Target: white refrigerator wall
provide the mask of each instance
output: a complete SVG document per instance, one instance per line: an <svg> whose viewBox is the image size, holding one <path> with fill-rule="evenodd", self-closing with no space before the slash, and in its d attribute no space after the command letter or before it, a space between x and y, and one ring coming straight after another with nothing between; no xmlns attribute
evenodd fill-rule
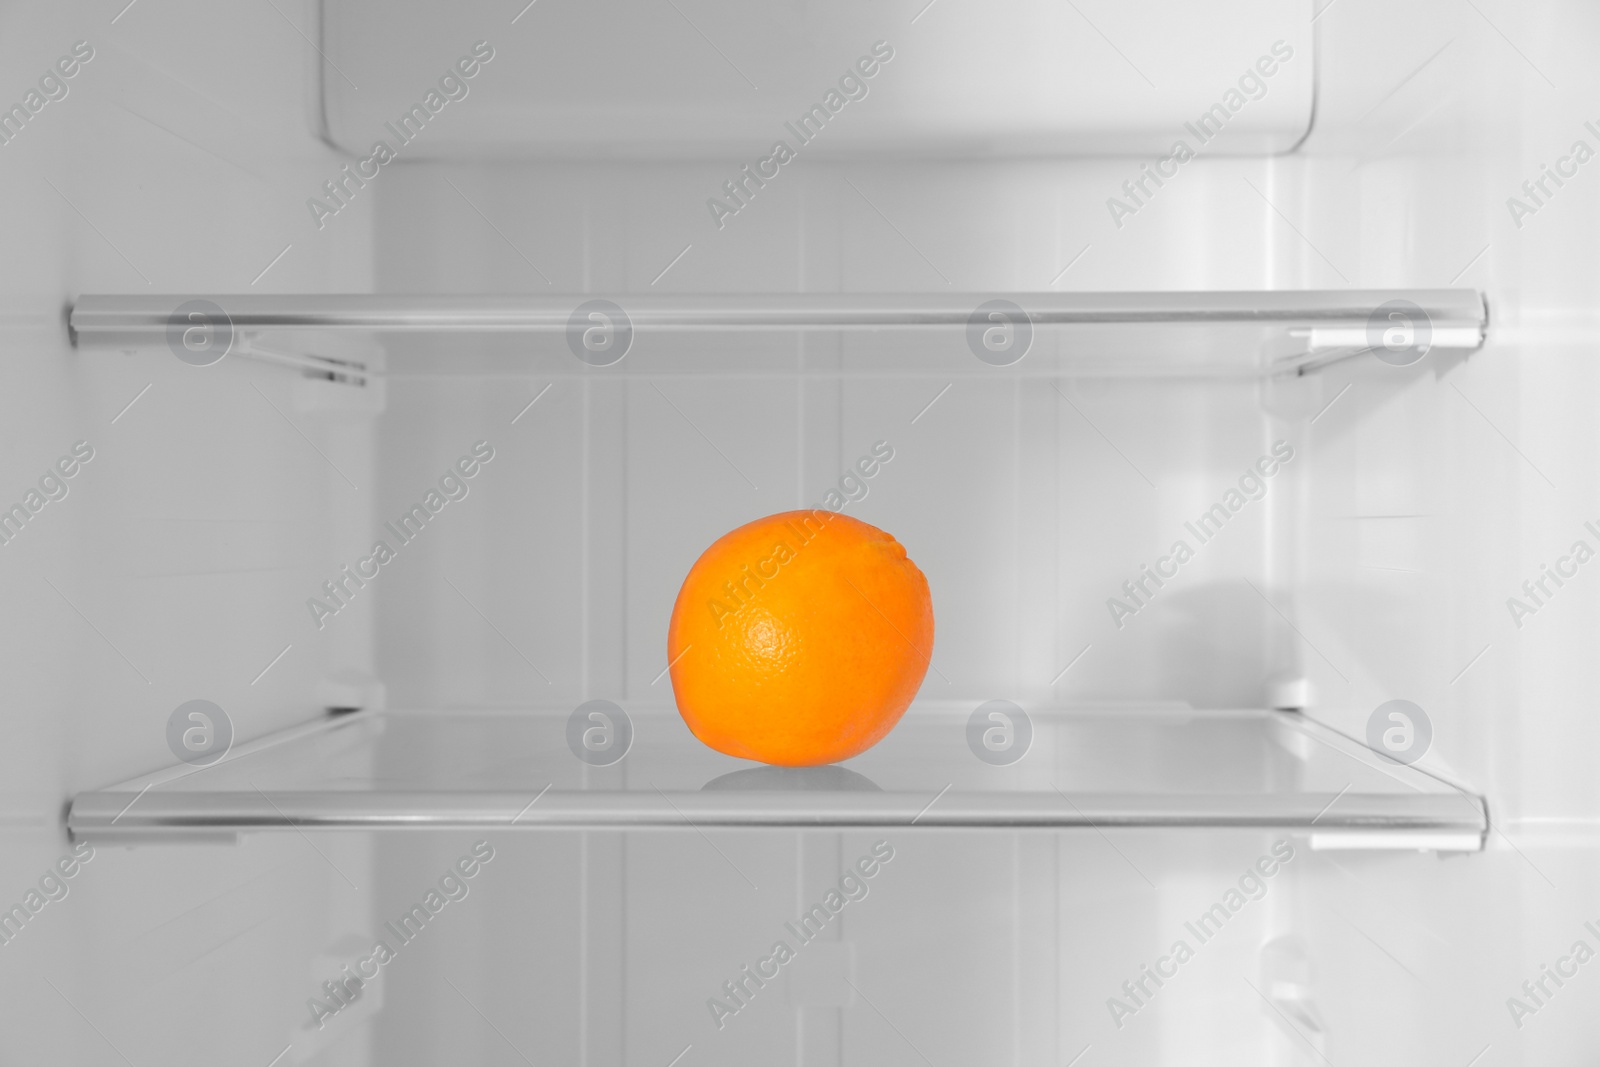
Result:
<svg viewBox="0 0 1600 1067"><path fill-rule="evenodd" d="M1573 1063L1598 1040L1587 967L1517 1027L1505 1003L1598 922L1593 704L1599 598L1586 565L1517 625L1506 604L1600 520L1595 490L1597 176L1586 165L1518 221L1506 201L1589 133L1595 15L1584 7L1339 2L1316 18L1316 125L1293 156L1197 159L1118 227L1105 203L1146 161L800 163L719 231L702 209L725 164L401 163L320 230L304 204L347 159L314 138L315 12L297 4L246 12L142 1L69 11L27 4L0 14L5 93L17 94L80 39L96 56L0 155L6 218L3 492L18 498L77 440L95 457L0 555L8 695L0 903L19 902L69 848L59 817L69 796L168 762L166 719L183 700L212 698L247 739L316 714L319 681L372 655L392 705L571 703L594 695L668 715L662 635L676 582L701 546L748 517L814 502L877 439L897 450L855 512L899 535L935 581L939 648L923 696L967 702L1170 699L1214 706L1258 703L1267 674L1296 669L1313 680L1311 714L1359 737L1377 703L1404 696L1427 709L1435 739L1423 764L1486 792L1496 827L1481 855L1314 853L1303 846L1268 894L1119 1030L1105 1004L1271 845L1261 834L903 835L885 871L801 988L777 990L716 1031L703 1004L871 843L858 835L718 834L722 855L698 834L500 835L472 899L400 960L365 1009L310 1031L306 1000L471 843L471 839L251 835L240 847L101 849L0 953L0 1062L267 1063L285 1049L305 1062L661 1063L769 1061L778 1047L800 1064L922 1062L1097 1063ZM235 359L200 372L160 353L79 355L67 345L61 308L81 292L648 292L1423 287L1454 285L1487 293L1492 340L1468 359L1400 369L1352 361L1282 387L1248 383L851 377L847 343L789 339L794 373L718 378L581 373L451 377L447 345L396 344L370 451L286 370ZM497 458L352 616L311 626L304 601L364 544L338 516L370 498L373 525L398 514L475 440L493 441ZM1103 603L1279 437L1297 453L1264 500L1120 631ZM1301 1003L1329 1036L1311 1051L1244 982L1279 1004Z"/></svg>
<svg viewBox="0 0 1600 1067"><path fill-rule="evenodd" d="M168 717L185 700L209 698L227 709L242 740L304 720L319 711L312 697L329 653L301 637L300 579L319 569L327 546L332 491L316 419L296 409L292 377L242 360L200 373L168 356L77 353L68 343L63 310L81 291L362 290L372 283L370 237L363 222L323 235L303 227L303 189L314 190L335 158L309 131L316 55L301 35L314 26L301 7L221 13L209 4L138 4L117 18L123 4L13 4L0 13L0 66L7 105L20 100L80 40L93 55L0 152L4 221L0 451L8 507L80 440L94 456L0 553L6 743L0 747L0 900L22 905L72 849L61 824L66 796L173 760L165 739ZM240 848L99 849L0 951L0 1063L268 1063L303 1020L316 956L341 924L367 926L365 899L328 862L366 890L369 842L300 839L259 837Z"/></svg>

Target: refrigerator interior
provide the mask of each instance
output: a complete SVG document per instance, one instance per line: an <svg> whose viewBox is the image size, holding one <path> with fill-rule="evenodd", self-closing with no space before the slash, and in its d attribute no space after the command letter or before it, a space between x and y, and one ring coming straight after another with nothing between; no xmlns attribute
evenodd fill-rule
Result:
<svg viewBox="0 0 1600 1067"><path fill-rule="evenodd" d="M1015 114L1001 71L1046 60L952 0L837 11L786 6L747 26L725 8L671 4L612 37L542 3L414 12L410 24L369 5L280 4L222 14L201 4L17 5L0 14L0 53L18 88L85 40L94 56L0 153L8 200L2 462L18 499L81 440L94 455L4 548L6 720L1 904L31 913L0 949L0 1063L1104 1063L1575 1063L1599 1039L1583 972L1533 987L1592 933L1597 801L1588 768L1596 603L1581 568L1520 617L1508 607L1600 519L1584 475L1594 467L1594 195L1582 168L1520 216L1506 202L1590 134L1582 101L1595 15L1579 5L1259 5L1260 42L1218 12L1155 31L1111 5L1007 10L1076 50L1063 106ZM483 776L530 781L542 759L581 788L678 798L749 765L697 747L676 714L664 669L666 620L684 572L711 539L753 517L817 504L832 487L853 495L844 511L893 533L929 576L939 631L927 682L896 734L850 767L895 798L927 785L929 826L914 807L844 830L727 825L600 829L545 824L536 781L503 830L263 828L223 841L70 838L72 799L170 766L168 719L194 698L225 708L238 745L321 722L276 770L233 764L239 794L287 804L278 783L408 792ZM1399 368L1362 355L1292 372L1208 328L1078 334L1042 325L1020 363L984 364L959 328L638 330L620 363L585 366L559 333L299 331L282 346L363 365L358 375L239 355L197 368L159 346L74 346L66 320L84 294L406 294L684 300L707 294L982 294L1475 289L1489 307L1486 340ZM1279 706L1352 739L1394 698L1426 710L1432 746L1387 779L1399 795L1453 782L1488 805L1481 850L1314 846L1309 832L1171 826L997 828L940 824L941 760L997 791L1095 773L1164 791L1288 790L1298 742L1228 723ZM899 52L840 136L786 167L719 229L705 203L792 108L788 97L692 114L742 86L711 43L718 27L754 42L799 33L830 65L785 70L752 45L745 73L797 85L889 39ZM480 38L496 52L437 128L326 219L306 208L379 124ZM1281 36L1296 47L1235 142L1201 153L1129 215L1106 206L1164 143ZM307 604L481 441L493 455L423 532L329 618ZM1130 616L1107 606L1280 441L1276 473ZM966 752L966 715L990 699L1017 702L1040 724L1035 750L992 772ZM579 766L560 739L568 712L598 698L627 709L638 748L613 767ZM727 990L834 887L857 896L742 1003ZM1134 729L1093 743L1066 726L1084 715L1216 727L1192 748ZM399 950L345 1007L327 990L381 938ZM554 83L588 104L582 124L527 106ZM413 938L385 932L434 889L448 899ZM1235 889L1249 900L1204 940L1189 926ZM936 62L966 36L980 59L941 81ZM654 38L682 63L626 74ZM1145 976L1181 939L1193 949L1160 984ZM676 70L684 88L652 113L641 99ZM560 150L541 158L517 132L543 123ZM882 441L894 454L869 480L849 471ZM534 734L465 725L502 719L548 726Z"/></svg>

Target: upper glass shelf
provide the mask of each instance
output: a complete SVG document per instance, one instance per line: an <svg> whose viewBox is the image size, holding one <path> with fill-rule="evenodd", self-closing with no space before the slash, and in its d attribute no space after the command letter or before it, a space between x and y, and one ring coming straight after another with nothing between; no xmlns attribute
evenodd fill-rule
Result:
<svg viewBox="0 0 1600 1067"><path fill-rule="evenodd" d="M570 710L370 711L323 719L240 746L208 768L181 766L74 798L67 823L75 836L110 842L229 839L244 831L481 828L618 830L908 827L933 829L1264 828L1309 834L1313 848L1481 849L1488 822L1483 799L1416 768L1399 764L1298 713L1259 710L1198 711L1175 705L1030 711L1033 737L1024 757L1010 766L991 766L967 747L968 706L918 703L886 740L845 766L798 770L761 767L720 755L694 740L670 706L634 709L632 745L613 766L594 766L575 757L567 742Z"/></svg>
<svg viewBox="0 0 1600 1067"><path fill-rule="evenodd" d="M794 334L838 334L838 374L924 373L1107 376L1257 376L1302 373L1337 360L1375 352L1407 363L1434 349L1464 353L1482 346L1488 321L1484 299L1475 289L1424 290L1121 292L1116 293L642 294L539 296L267 295L156 296L84 295L68 317L74 343L85 348L168 347L191 363L212 362L228 354L293 363L313 359L341 333L381 337L391 354L387 367L363 366L369 372L498 373L796 373ZM815 348L812 366L826 366L830 351Z"/></svg>

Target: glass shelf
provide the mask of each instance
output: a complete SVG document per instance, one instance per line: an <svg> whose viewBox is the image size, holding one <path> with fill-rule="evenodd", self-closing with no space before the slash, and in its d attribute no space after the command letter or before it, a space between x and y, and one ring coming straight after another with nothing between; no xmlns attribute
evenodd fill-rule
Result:
<svg viewBox="0 0 1600 1067"><path fill-rule="evenodd" d="M1096 293L654 294L499 296L354 294L344 295L81 296L70 311L72 341L83 349L166 347L184 332L176 313L202 308L236 355L326 372L348 372L315 352L337 334L364 334L383 339L390 352L388 369L359 367L369 373L584 375L796 374L794 334L836 333L843 360L833 374L877 376L912 372L973 376L1001 373L1023 377L1253 377L1308 373L1336 361L1371 353L1375 328L1396 300L1409 304L1432 349L1463 354L1483 345L1488 318L1484 298L1471 288L1432 290L1290 290ZM597 303L627 332L626 361L587 367L570 351ZM979 353L997 307L1011 320L1004 354Z"/></svg>
<svg viewBox="0 0 1600 1067"><path fill-rule="evenodd" d="M535 830L802 829L889 828L951 829L1258 828L1309 834L1313 848L1480 849L1489 824L1484 799L1412 766L1402 765L1299 713L1261 710L1199 711L1176 705L1032 710L1033 743L1019 762L1000 768L979 760L967 746L968 705L918 703L882 743L845 766L799 770L761 767L720 755L696 741L670 706L632 708L633 742L623 759L609 767L588 766L568 749L568 709L367 711L317 720L237 747L217 763L201 768L183 765L74 798L67 821L73 835L99 843L233 840L240 832L485 828Z"/></svg>

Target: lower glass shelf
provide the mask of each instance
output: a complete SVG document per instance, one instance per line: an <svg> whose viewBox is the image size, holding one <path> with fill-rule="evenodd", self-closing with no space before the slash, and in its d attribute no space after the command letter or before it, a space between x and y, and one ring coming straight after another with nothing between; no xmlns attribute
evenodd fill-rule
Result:
<svg viewBox="0 0 1600 1067"><path fill-rule="evenodd" d="M1018 748L1000 755L985 749L970 705L918 703L884 742L844 766L801 769L768 768L723 756L697 742L671 707L643 707L602 720L568 709L372 711L322 719L241 745L208 767L182 765L74 798L67 821L73 836L111 844L231 840L242 832L482 828L544 830L848 829L860 828L1100 830L1105 828L1270 829L1308 834L1313 848L1481 849L1489 825L1485 799L1416 767L1400 764L1299 713L1252 709L1215 711L1165 705L1046 709L1030 712L1027 725L1009 724ZM586 750L582 738L593 723L619 747L612 752Z"/></svg>

